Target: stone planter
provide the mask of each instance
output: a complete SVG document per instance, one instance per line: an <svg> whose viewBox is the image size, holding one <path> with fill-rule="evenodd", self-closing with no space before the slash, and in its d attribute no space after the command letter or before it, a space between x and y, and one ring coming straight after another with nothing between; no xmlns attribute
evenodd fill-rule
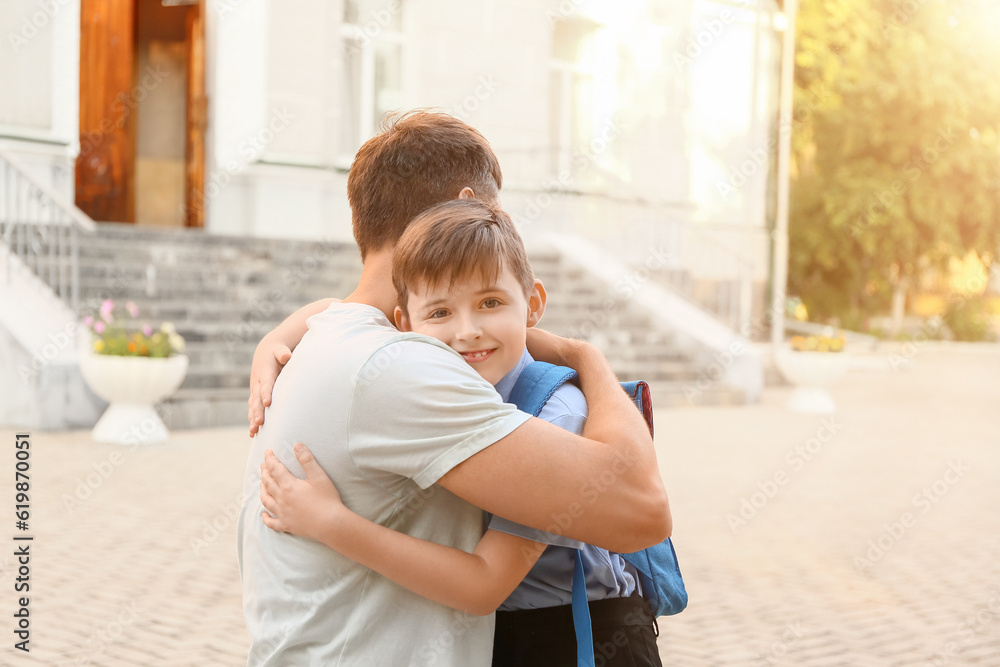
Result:
<svg viewBox="0 0 1000 667"><path fill-rule="evenodd" d="M110 404L92 431L94 441L118 444L149 444L167 441L169 434L166 427L154 409L154 405L173 394L183 381L188 367L188 358L182 355L160 358L102 355L87 351L81 354L80 369L85 381L96 394Z"/></svg>
<svg viewBox="0 0 1000 667"><path fill-rule="evenodd" d="M828 352L798 351L783 347L775 355L775 364L784 377L795 386L787 404L788 410L808 414L833 414L836 410L836 404L826 387L846 373L850 364L850 355L845 352Z"/></svg>

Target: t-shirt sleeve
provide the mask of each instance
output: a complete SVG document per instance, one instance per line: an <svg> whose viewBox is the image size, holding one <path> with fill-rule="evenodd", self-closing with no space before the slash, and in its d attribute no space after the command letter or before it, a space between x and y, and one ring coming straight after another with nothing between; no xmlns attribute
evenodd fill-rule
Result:
<svg viewBox="0 0 1000 667"><path fill-rule="evenodd" d="M480 376L456 353L431 339L414 338L390 343L376 351L362 368L356 381L349 418L349 450L358 468L387 471L411 479L422 488L428 488L455 466L509 434L531 417L508 404L504 404L493 387Z"/></svg>
<svg viewBox="0 0 1000 667"><path fill-rule="evenodd" d="M582 433L588 415L586 400L583 393L575 384L565 383L556 390L539 412L539 417L578 435ZM489 525L490 529L546 544L581 549L584 543L556 534L521 525L499 516L492 516Z"/></svg>

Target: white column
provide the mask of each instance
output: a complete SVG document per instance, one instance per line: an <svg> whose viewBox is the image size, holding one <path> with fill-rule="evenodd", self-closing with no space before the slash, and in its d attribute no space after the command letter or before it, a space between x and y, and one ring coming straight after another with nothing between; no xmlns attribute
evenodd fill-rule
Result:
<svg viewBox="0 0 1000 667"><path fill-rule="evenodd" d="M795 53L795 32L797 8L797 0L786 0L785 7L786 26L783 38L780 98L780 109L776 222L774 234L772 302L771 307L772 313L771 342L775 350L783 344L785 329L784 321L788 265L789 166L791 155L791 141L793 105Z"/></svg>

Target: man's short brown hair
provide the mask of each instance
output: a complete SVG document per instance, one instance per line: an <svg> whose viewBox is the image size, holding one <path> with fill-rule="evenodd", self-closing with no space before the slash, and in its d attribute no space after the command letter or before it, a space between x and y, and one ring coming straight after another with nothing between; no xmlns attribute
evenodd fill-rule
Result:
<svg viewBox="0 0 1000 667"><path fill-rule="evenodd" d="M530 266L522 239L510 218L504 211L476 199L462 199L445 202L426 211L413 220L397 244L394 255L392 277L400 308L406 311L409 290L418 285L433 289L446 283L451 287L456 281L477 277L487 284L494 284L505 268L517 279L527 298L534 286L534 275Z"/></svg>
<svg viewBox="0 0 1000 667"><path fill-rule="evenodd" d="M444 113L417 110L384 119L382 132L365 143L357 153L348 178L348 196L352 212L353 232L363 260L369 253L396 244L410 220L433 205L456 198L464 187L471 187L478 198L493 202L497 200L502 183L502 175L498 161L486 139L475 129L458 119Z"/></svg>

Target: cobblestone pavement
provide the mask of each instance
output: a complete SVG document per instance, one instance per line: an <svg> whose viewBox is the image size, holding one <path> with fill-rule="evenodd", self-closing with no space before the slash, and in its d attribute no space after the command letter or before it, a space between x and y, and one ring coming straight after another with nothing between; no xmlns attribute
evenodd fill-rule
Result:
<svg viewBox="0 0 1000 667"><path fill-rule="evenodd" d="M782 408L788 389L768 389L760 404L750 407L657 411L657 442L674 514L674 539L692 601L683 615L659 620L663 665L699 666L784 664L809 666L1000 665L1000 348L927 347L902 350L914 362L910 370L891 370L900 357L874 356L832 388L840 409L833 419L790 414ZM242 616L235 546L235 517L248 442L243 428L175 433L170 444L132 449L92 443L86 433L32 433L31 600L31 654L13 649L15 564L12 518L0 560L0 618L6 618L0 665L241 665L249 643ZM13 505L14 431L2 430L0 496Z"/></svg>

